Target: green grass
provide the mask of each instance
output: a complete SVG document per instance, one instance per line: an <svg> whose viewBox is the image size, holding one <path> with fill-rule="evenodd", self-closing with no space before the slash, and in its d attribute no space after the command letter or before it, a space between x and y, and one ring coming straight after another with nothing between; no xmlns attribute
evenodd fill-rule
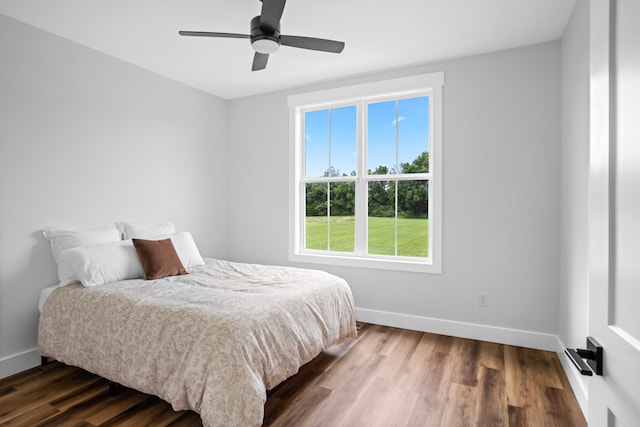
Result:
<svg viewBox="0 0 640 427"><path fill-rule="evenodd" d="M349 216L336 216L330 218L331 242L330 250L344 252L354 252L354 232L355 222L353 217ZM310 249L327 250L328 234L327 217L312 216L306 218L306 226L307 230L306 239L306 247Z"/></svg>
<svg viewBox="0 0 640 427"><path fill-rule="evenodd" d="M398 218L398 256L428 257L428 219ZM368 250L369 254L386 255L394 255L395 219L389 218L370 217L368 222L369 234L368 242L369 246ZM331 241L330 250L342 252L354 252L354 218L349 216L330 218ZM327 217L306 217L306 245L307 249L327 250Z"/></svg>

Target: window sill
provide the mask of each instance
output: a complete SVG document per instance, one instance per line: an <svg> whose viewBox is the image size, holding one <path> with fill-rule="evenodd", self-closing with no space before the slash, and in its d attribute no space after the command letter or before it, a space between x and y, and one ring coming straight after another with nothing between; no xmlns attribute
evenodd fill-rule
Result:
<svg viewBox="0 0 640 427"><path fill-rule="evenodd" d="M343 255L335 253L331 254L322 254L309 252L307 253L298 253L290 254L289 260L295 262L330 265L388 270L437 274L441 274L441 269L439 265L430 260L416 260L409 258L391 259L383 257L378 258L370 257L349 256L348 254Z"/></svg>

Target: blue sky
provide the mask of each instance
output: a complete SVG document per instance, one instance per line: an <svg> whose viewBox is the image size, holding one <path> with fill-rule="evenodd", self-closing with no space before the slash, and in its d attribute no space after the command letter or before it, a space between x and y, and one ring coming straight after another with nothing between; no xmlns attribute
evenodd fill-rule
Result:
<svg viewBox="0 0 640 427"><path fill-rule="evenodd" d="M396 125L398 129L398 163L410 162L423 152L429 150L429 137L428 120L429 108L428 97L399 100L396 114L396 101L392 101L369 104L368 117L368 168L374 170L377 166L384 165L390 169L395 166L396 146ZM307 112L305 117L306 133L306 177L321 177L331 164L341 174L349 174L356 169L356 106L350 106L336 109Z"/></svg>

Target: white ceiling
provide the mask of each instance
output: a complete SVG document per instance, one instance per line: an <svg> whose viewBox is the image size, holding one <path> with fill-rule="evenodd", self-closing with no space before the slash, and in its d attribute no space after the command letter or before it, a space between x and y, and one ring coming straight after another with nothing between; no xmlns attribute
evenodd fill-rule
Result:
<svg viewBox="0 0 640 427"><path fill-rule="evenodd" d="M284 47L270 57L266 70L250 72L254 52L247 39L198 38L178 36L178 30L230 32L249 34L249 20L260 13L261 3L256 0L0 0L0 12L11 17L167 77L226 99L230 99L368 73L374 70L386 70L559 39L577 0L288 0L281 21L282 33L340 40L346 43L344 52L336 54Z"/></svg>

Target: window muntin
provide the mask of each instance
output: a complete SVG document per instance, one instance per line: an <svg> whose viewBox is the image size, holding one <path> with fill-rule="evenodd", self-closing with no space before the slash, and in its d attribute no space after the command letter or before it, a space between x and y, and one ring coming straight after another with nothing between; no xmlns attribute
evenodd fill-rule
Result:
<svg viewBox="0 0 640 427"><path fill-rule="evenodd" d="M305 184L306 211L305 220L305 249L312 250L343 252L355 252L355 182L338 181L340 182L314 182Z"/></svg>
<svg viewBox="0 0 640 427"><path fill-rule="evenodd" d="M367 230L368 254L423 258L429 258L428 180L388 180L369 181L368 194L368 213Z"/></svg>
<svg viewBox="0 0 640 427"><path fill-rule="evenodd" d="M301 261L433 272L440 272L441 208L440 184L441 174L438 169L441 139L441 88L444 74L437 73L381 83L392 87L398 83L422 81L428 84L408 90L366 93L376 83L346 88L346 92L362 92L350 100L340 96L342 89L290 97L292 112L292 181L293 185L291 259Z"/></svg>
<svg viewBox="0 0 640 427"><path fill-rule="evenodd" d="M367 104L367 134L368 166L369 174L427 173L429 169L415 169L404 171L400 167L404 164L410 164L421 154L429 151L429 145L430 133L429 129L430 117L429 108L430 100L428 95L403 99L395 99Z"/></svg>
<svg viewBox="0 0 640 427"><path fill-rule="evenodd" d="M304 115L305 149L305 174L306 178L338 176L348 171L355 171L356 167L356 110L355 106L346 106L336 108L306 111Z"/></svg>

